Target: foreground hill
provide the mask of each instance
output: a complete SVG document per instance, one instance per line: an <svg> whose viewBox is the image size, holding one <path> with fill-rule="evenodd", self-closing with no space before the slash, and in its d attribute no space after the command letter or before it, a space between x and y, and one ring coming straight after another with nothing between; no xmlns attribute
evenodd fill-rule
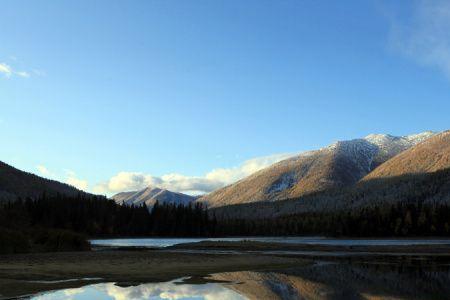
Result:
<svg viewBox="0 0 450 300"><path fill-rule="evenodd" d="M347 141L340 141L321 149L303 153L275 164L233 184L201 197L198 201L205 203L212 208L235 204L281 200L291 198L295 198L315 192L331 189L352 186L377 167L398 154L423 141L433 136L433 132L425 132L420 134L398 137L389 135L377 134L370 135L364 138Z"/></svg>
<svg viewBox="0 0 450 300"><path fill-rule="evenodd" d="M50 196L58 194L69 196L75 196L81 193L82 194L87 195L88 194L75 188L75 187L56 181L43 178L36 175L19 170L5 163L0 162L0 201L5 200L13 200L19 197L24 198L28 197L35 198L41 196L44 192Z"/></svg>
<svg viewBox="0 0 450 300"><path fill-rule="evenodd" d="M356 184L343 188L333 188L326 190L312 193L295 198L287 199L283 201L252 203L226 206L214 209L216 215L234 218L268 218L294 214L311 213L319 213L358 210L382 205L415 202L446 205L450 203L450 132L447 131L430 138L397 155L378 167Z"/></svg>
<svg viewBox="0 0 450 300"><path fill-rule="evenodd" d="M132 205L138 206L144 203L149 207L153 206L157 201L162 204L178 204L187 205L192 202L197 198L195 197L180 193L169 191L165 189L146 187L148 188L138 191L126 192L118 193L111 198L119 204Z"/></svg>

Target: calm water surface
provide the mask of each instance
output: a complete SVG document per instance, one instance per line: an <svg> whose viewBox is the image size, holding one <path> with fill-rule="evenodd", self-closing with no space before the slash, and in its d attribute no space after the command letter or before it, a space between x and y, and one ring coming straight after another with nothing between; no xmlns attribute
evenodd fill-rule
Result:
<svg viewBox="0 0 450 300"><path fill-rule="evenodd" d="M450 270L448 264L438 264L420 260L415 263L401 264L345 263L318 262L313 265L292 269L266 272L243 271L212 274L208 279L217 281L197 284L187 284L180 280L167 282L149 283L126 287L122 287L113 283L94 284L79 288L63 290L45 293L32 297L32 299L46 299L50 300L65 299L113 299L118 300L131 299L239 299L366 299L450 299Z"/></svg>
<svg viewBox="0 0 450 300"><path fill-rule="evenodd" d="M210 283L194 285L190 284L179 284L180 280L176 281L144 284L128 287L120 287L113 283L109 283L95 284L80 288L68 289L47 293L36 296L30 299L50 300L75 299L84 300L107 299L125 300L128 299L190 299L225 299L236 300L245 299L247 298L221 284Z"/></svg>
<svg viewBox="0 0 450 300"><path fill-rule="evenodd" d="M383 245L389 246L414 245L450 245L450 239L339 239L319 237L241 237L239 238L156 238L134 239L107 239L91 240L91 244L99 246L129 246L152 247L165 247L183 243L188 243L204 241L239 241L246 240L262 242L270 242L296 244L350 246L360 245L364 246Z"/></svg>

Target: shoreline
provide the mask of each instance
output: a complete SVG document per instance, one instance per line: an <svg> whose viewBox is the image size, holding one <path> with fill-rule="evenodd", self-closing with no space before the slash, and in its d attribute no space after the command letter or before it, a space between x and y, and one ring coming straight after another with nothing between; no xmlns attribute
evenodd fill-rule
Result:
<svg viewBox="0 0 450 300"><path fill-rule="evenodd" d="M0 255L0 299L5 299L58 289L74 288L97 283L114 282L121 286L134 285L143 283L168 281L184 277L191 277L195 280L201 281L210 274L239 271L271 271L306 266L319 261L350 263L363 263L416 264L421 261L431 264L450 261L450 245L364 246L342 246L302 245L245 241L241 242L210 242L204 242L181 244L169 247L156 249L125 247L104 247L100 250L77 252L59 252ZM334 255L340 251L346 251L355 255L341 256ZM290 254L289 251L308 251L310 254ZM286 251L286 253L276 253L276 251Z"/></svg>
<svg viewBox="0 0 450 300"><path fill-rule="evenodd" d="M266 255L251 255L241 254L233 255L193 254L168 252L157 250L126 251L122 250L106 250L104 251L74 252L40 253L7 255L0 255L0 299L5 299L57 289L80 287L89 284L104 282L114 282L121 285L133 285L148 282L168 281L188 276L193 277L204 277L214 273L250 270L259 271L286 268L305 265L311 262L301 258L272 256ZM73 280L84 278L102 278L97 280ZM61 281L54 283L47 283L44 281L56 281Z"/></svg>

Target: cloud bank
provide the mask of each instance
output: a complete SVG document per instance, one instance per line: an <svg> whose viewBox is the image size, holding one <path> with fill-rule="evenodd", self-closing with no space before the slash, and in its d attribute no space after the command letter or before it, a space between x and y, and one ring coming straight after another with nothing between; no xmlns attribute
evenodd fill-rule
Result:
<svg viewBox="0 0 450 300"><path fill-rule="evenodd" d="M450 79L450 1L444 0L433 0L429 1L421 0L414 2L412 13L405 18L394 17L391 21L391 35L390 40L394 49L409 58L422 65L433 67L440 70Z"/></svg>
<svg viewBox="0 0 450 300"><path fill-rule="evenodd" d="M66 173L66 178L65 183L66 183L75 187L80 190L87 191L89 186L88 183L88 181L81 179L77 178L75 173L73 171L67 170Z"/></svg>
<svg viewBox="0 0 450 300"><path fill-rule="evenodd" d="M36 167L39 173L45 177L50 178L52 178L54 176L48 169L48 168L43 165L40 165L36 166Z"/></svg>
<svg viewBox="0 0 450 300"><path fill-rule="evenodd" d="M167 189L172 191L193 194L202 194L207 193L235 182L277 162L292 156L294 154L276 154L252 159L246 161L239 166L230 168L221 168L215 169L202 176L190 176L174 173L168 174L161 176L156 176L139 172L119 172L108 180L99 184L94 187L93 193L111 195L119 192L139 190L149 186Z"/></svg>
<svg viewBox="0 0 450 300"><path fill-rule="evenodd" d="M65 170L64 172L65 174L64 179L59 179L57 175L53 172L49 170L46 166L42 165L37 165L36 168L38 171L40 175L47 178L61 181L75 187L80 190L87 191L88 191L89 185L87 180L84 180L79 178L78 179L74 171L69 170Z"/></svg>
<svg viewBox="0 0 450 300"><path fill-rule="evenodd" d="M110 196L120 192L140 190L150 186L166 189L171 191L185 193L193 195L205 194L233 183L273 164L277 162L295 155L293 154L284 153L250 159L235 167L229 168L220 168L214 169L203 176L188 176L181 174L173 173L157 176L140 172L129 172L125 171L119 172L107 180L95 185L90 185L88 181L80 178L71 170L63 170L62 174L54 172L42 164L35 166L39 174L44 177L64 182L81 190Z"/></svg>

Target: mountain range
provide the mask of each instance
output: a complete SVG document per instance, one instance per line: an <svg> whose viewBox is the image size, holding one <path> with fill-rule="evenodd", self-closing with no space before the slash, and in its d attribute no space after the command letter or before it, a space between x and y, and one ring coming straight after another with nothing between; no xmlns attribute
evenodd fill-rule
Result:
<svg viewBox="0 0 450 300"><path fill-rule="evenodd" d="M235 183L199 197L182 194L155 187L148 187L139 191L123 192L112 197L118 204L133 205L140 205L144 203L149 207L153 206L157 201L161 203L187 204L199 202L205 204L219 216L225 214L230 217L270 217L300 212L334 210L355 207L369 206L381 201L394 201L394 193L400 199L411 197L411 190L417 187L428 190L430 185L435 185L432 190L423 191L424 199L435 201L450 202L450 174L445 173L450 167L450 131L437 133L429 132L405 136L395 136L383 134L372 134L363 138L345 141L339 141L321 149L302 153L274 164ZM90 195L69 185L21 171L0 161L0 200L13 200L18 198L37 197L45 193L49 195L61 194L71 196L81 194Z"/></svg>
<svg viewBox="0 0 450 300"><path fill-rule="evenodd" d="M424 139L415 137L412 141L413 145L408 147L365 174L359 172L359 179L351 183L344 184L333 177L327 177L335 186L329 185L327 189L322 188L324 182L317 182L316 189L298 196L281 198L276 201L265 201L245 202L222 206L213 206L212 209L216 215L231 218L264 218L309 212L343 211L371 207L381 204L394 204L400 202L420 200L425 203L433 203L450 204L450 130L437 134L426 133L430 136ZM345 161L358 161L361 156L359 151L353 151L354 155L347 156ZM401 139L411 140L409 137ZM330 171L328 174L337 174ZM268 172L264 169L261 173ZM267 169L272 169L275 165ZM248 178L243 180L244 183Z"/></svg>
<svg viewBox="0 0 450 300"><path fill-rule="evenodd" d="M205 203L211 208L225 206L233 204L283 200L329 189L347 187L353 185L398 154L426 140L435 135L432 131L418 134L399 137L381 134L373 134L361 139L336 142L327 147L314 151L305 152L277 163L235 183L201 197L198 201Z"/></svg>

